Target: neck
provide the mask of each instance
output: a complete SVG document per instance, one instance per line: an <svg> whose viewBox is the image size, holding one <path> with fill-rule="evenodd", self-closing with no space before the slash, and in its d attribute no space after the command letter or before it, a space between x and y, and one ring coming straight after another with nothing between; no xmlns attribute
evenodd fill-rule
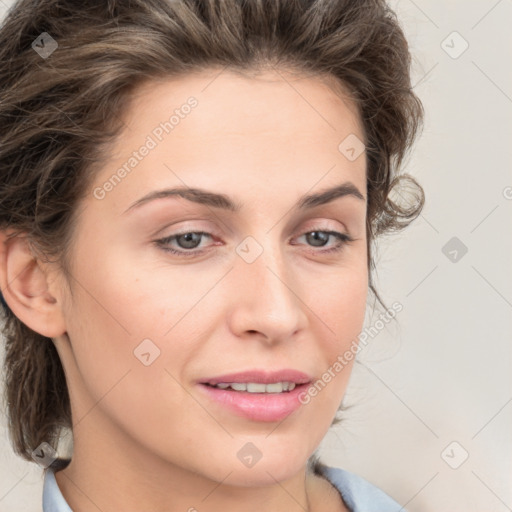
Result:
<svg viewBox="0 0 512 512"><path fill-rule="evenodd" d="M56 473L57 482L64 497L74 512L84 512L100 510L104 512L152 510L162 512L204 511L213 512L232 512L243 510L247 512L275 512L285 510L292 512L311 512L311 497L319 488L316 476L307 474L305 466L291 478L279 482L269 477L256 485L250 479L243 485L231 483L233 473L220 474L216 481L188 468L173 464L157 455L150 453L127 436L117 432L115 437L111 437L107 424L101 427L102 435L88 430L85 425L100 425L96 420L75 427L73 458L70 464L63 470ZM111 439L117 440L112 444Z"/></svg>

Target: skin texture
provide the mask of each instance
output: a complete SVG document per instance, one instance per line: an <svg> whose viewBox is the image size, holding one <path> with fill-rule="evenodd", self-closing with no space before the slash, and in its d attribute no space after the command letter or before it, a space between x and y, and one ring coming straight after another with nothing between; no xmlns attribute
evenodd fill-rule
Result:
<svg viewBox="0 0 512 512"><path fill-rule="evenodd" d="M209 70L185 77L147 83L138 89L125 119L126 126L79 208L69 255L70 279L54 265L38 261L21 237L2 245L2 291L15 314L36 331L53 338L66 371L73 410L74 452L70 466L57 474L57 482L73 510L80 512L97 510L216 511L346 510L339 496L327 481L305 473L306 462L327 432L346 389L351 367L345 367L319 394L279 423L252 421L236 415L207 398L196 383L203 378L252 369L298 369L317 379L347 350L362 328L367 290L365 155L350 162L337 148L350 133L365 139L356 108L347 98L334 91L325 80L271 71L250 78L230 71ZM146 140L153 130L192 95L198 103L121 181L100 199L94 194ZM158 199L125 211L147 193L176 186L196 187L226 195L241 208L236 212L198 204L179 197ZM350 181L365 198L346 196L302 212L295 207L302 195L315 193ZM176 239L166 244L177 250L197 252L195 256L182 257L167 252L154 241L188 231L208 231L197 249L181 248ZM324 246L316 246L305 233L328 230L347 234L353 239L337 252L325 253L340 243L332 235ZM133 353L145 338L159 347L160 355L147 367ZM251 264L238 255L236 247L250 235L263 251ZM249 441L263 454L252 468L245 467L236 454Z"/></svg>

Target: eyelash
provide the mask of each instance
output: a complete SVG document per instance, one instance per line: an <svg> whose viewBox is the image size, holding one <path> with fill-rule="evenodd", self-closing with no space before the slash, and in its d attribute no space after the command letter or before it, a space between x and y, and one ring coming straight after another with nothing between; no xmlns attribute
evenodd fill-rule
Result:
<svg viewBox="0 0 512 512"><path fill-rule="evenodd" d="M199 231L184 231L155 241L159 248L165 251L180 257L191 257L199 255L203 253L206 249L200 250L177 250L170 247L169 243L181 236L188 234L193 234L212 237L210 233ZM328 254L340 252L344 247L346 245L354 241L354 239L347 234L325 229L317 229L300 234L299 236L304 236L313 233L323 233L334 237L338 239L338 243L335 247L325 250L313 251L322 254ZM321 248L322 246L317 246Z"/></svg>

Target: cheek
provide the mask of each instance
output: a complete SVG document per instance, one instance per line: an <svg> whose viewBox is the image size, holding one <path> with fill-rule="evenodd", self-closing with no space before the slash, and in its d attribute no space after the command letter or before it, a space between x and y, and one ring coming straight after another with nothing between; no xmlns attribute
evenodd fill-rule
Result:
<svg viewBox="0 0 512 512"><path fill-rule="evenodd" d="M69 359L70 377L83 399L82 414L96 402L102 409L108 404L108 414L116 417L119 423L125 422L136 428L147 414L165 415L164 409L191 407L180 402L183 397L178 382L182 380L182 370L196 351L196 341L204 324L195 321L195 316L188 313L210 284L200 279L193 283L165 277L166 269L138 267L130 259L105 253L99 259L102 263L94 269L87 263L90 259L78 260L73 293L70 299L71 308L66 312L68 334L71 340L73 355ZM146 414L133 414L133 408L144 410ZM217 276L209 276L212 281Z"/></svg>
<svg viewBox="0 0 512 512"><path fill-rule="evenodd" d="M318 386L324 396L324 407L328 408L334 413L345 391L358 349L358 338L362 329L365 316L368 286L368 273L366 265L359 262L349 268L344 269L324 287L324 293L317 293L311 299L323 325L324 335L316 338L323 354L324 372L321 377L326 389L324 394L322 384Z"/></svg>
<svg viewBox="0 0 512 512"><path fill-rule="evenodd" d="M330 340L335 336L335 342L330 344L340 350L341 348L358 336L363 324L366 306L368 287L368 272L365 264L357 263L342 269L338 272L334 271L329 279L325 279L322 283L322 288L317 290L311 299L312 303L320 318L331 333Z"/></svg>
<svg viewBox="0 0 512 512"><path fill-rule="evenodd" d="M176 422L176 411L194 410L197 415L201 412L194 409L195 403L184 393L180 383L182 379L181 372L193 347L177 343L171 344L160 335L162 328L155 319L162 314L155 308L150 316L151 307L134 307L135 301L122 292L107 313L109 302L106 295L98 295L94 301L87 294L78 298L75 308L81 312L80 319L71 323L68 333L72 344L73 358L67 367L72 369L68 374L70 388L75 391L73 398L75 431L78 436L81 431L87 433L98 424L108 429L115 425L110 435L117 437L120 431L149 444L151 439L168 439L170 434L177 436L181 429L191 429L194 425L187 423L185 414L184 425ZM129 333L118 322L125 308L132 313L127 316Z"/></svg>

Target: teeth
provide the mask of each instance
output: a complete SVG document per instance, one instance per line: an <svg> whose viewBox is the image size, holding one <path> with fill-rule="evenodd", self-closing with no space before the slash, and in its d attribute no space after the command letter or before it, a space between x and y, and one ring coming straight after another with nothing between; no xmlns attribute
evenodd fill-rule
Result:
<svg viewBox="0 0 512 512"><path fill-rule="evenodd" d="M279 382L275 383L266 384L262 383L218 383L213 386L222 389L226 389L230 388L236 391L242 391L252 393L279 393L288 391L292 391L296 386L296 384L292 382Z"/></svg>
<svg viewBox="0 0 512 512"><path fill-rule="evenodd" d="M288 388L288 383L272 383L274 384L263 385L263 388L264 386L266 392L273 393L279 393L281 392L286 388L284 387Z"/></svg>
<svg viewBox="0 0 512 512"><path fill-rule="evenodd" d="M266 385L262 383L247 383L246 386L246 390L251 393L265 393L266 391Z"/></svg>

